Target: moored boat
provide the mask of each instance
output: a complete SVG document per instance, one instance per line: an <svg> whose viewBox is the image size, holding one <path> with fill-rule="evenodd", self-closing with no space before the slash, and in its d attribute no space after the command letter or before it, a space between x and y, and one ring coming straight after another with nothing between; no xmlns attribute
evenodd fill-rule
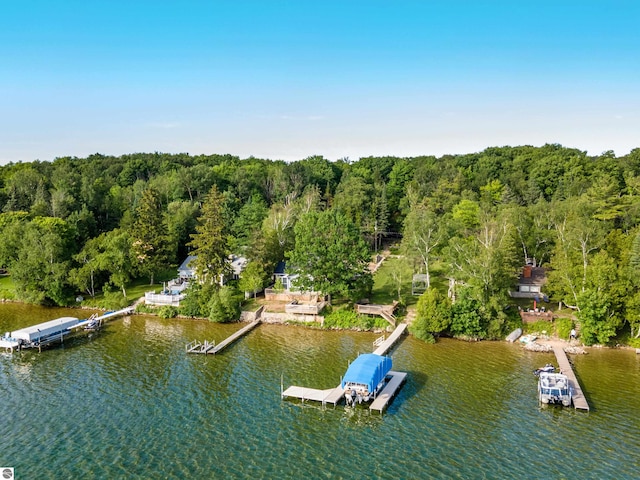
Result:
<svg viewBox="0 0 640 480"><path fill-rule="evenodd" d="M391 358L378 355L373 354L361 354L349 367L343 378L341 385L345 392L345 400L348 405L365 402L373 400L385 385L387 375L392 367L392 362Z"/></svg>
<svg viewBox="0 0 640 480"><path fill-rule="evenodd" d="M572 402L572 393L568 378L566 375L559 373L542 372L539 374L538 389L540 402L546 404L561 404L565 406L570 406Z"/></svg>
<svg viewBox="0 0 640 480"><path fill-rule="evenodd" d="M534 375L538 376L542 373L551 373L555 372L555 366L549 363L548 363L543 367L541 367L533 371Z"/></svg>

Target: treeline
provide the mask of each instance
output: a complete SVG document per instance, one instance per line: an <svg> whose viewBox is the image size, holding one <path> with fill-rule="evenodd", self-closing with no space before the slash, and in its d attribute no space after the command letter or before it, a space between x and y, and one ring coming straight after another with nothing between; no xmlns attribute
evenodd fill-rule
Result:
<svg viewBox="0 0 640 480"><path fill-rule="evenodd" d="M300 270L302 284L356 300L372 286L364 267L366 255L377 249L385 236L403 234L402 247L416 273L425 273L429 284L435 266L441 281L425 295L421 311L432 311L418 322L425 335L447 333L480 338L501 336L508 321L507 294L527 258L549 269L546 290L553 299L575 308L586 343L605 343L626 327L635 338L640 332L638 283L640 276L640 149L618 158L611 151L598 156L556 145L490 148L476 154L414 157L366 157L354 162L313 157L291 163L227 155L137 154L112 157L95 154L86 158L59 158L54 161L11 164L0 167L0 265L10 271L21 300L61 305L70 304L78 293L123 295L132 278L153 276L195 252L202 258L201 272L210 268L210 277L223 273L224 265L209 257L202 239L212 236L220 247L213 255L244 254L250 261L242 288L249 292L266 283L278 261L287 259ZM213 216L219 220L214 234L208 235L204 226Z"/></svg>

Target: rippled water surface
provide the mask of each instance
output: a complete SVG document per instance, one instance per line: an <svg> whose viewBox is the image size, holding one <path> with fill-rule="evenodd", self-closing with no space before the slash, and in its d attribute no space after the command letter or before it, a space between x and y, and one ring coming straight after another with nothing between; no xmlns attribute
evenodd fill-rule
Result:
<svg viewBox="0 0 640 480"><path fill-rule="evenodd" d="M466 343L448 340L429 346L407 336L393 352L394 369L408 372L408 380L383 416L364 409L327 408L280 399L281 382L325 389L337 385L348 364L358 353L371 351L375 333L325 332L296 327L262 325L217 356L185 355L184 344L194 339L220 341L242 325L218 325L203 321L163 320L153 317L135 316L110 322L101 332L65 340L64 346L0 356L0 466L16 467L16 478L459 478L638 478L637 456L640 449L640 357L630 350L597 350L573 360L592 409L589 413L553 407L539 408L533 369L555 359L552 355L523 352L518 346L499 342ZM0 333L62 316L89 316L83 312L0 304Z"/></svg>

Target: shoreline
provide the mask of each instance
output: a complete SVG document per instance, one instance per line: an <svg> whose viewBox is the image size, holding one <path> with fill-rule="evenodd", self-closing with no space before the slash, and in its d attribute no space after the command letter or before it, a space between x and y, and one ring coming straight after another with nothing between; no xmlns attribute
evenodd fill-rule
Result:
<svg viewBox="0 0 640 480"><path fill-rule="evenodd" d="M537 337L534 341L521 345L526 350L534 352L546 353L553 352L553 344L561 344L564 350L572 354L588 354L587 349L607 349L634 350L640 355L640 348L625 344L617 344L612 346L604 345L595 345L587 346L576 341L573 342L556 337ZM317 330L334 331L347 331L377 333L389 333L389 330L380 328L364 329L360 327L345 328L339 327L324 327L316 321L308 322L285 319L279 321L271 319L262 323L268 324L304 327ZM0 298L0 304L17 304L45 308L63 308L75 310L88 310L106 312L112 309L82 305L66 306L50 306L34 304L13 299ZM254 315L256 311L243 310L239 319L231 322L219 322L224 324L237 323L245 323L253 321L250 317L243 319L245 314ZM212 322L206 317L192 317L179 314L168 319L192 320ZM146 315L160 317L159 313L151 312L139 312L134 310L133 315ZM135 308L145 300L141 297L130 305ZM460 341L469 342L469 339L450 337L446 337ZM480 341L505 341L505 339L497 340L477 340ZM512 343L522 344L519 339ZM407 334L411 335L408 329Z"/></svg>

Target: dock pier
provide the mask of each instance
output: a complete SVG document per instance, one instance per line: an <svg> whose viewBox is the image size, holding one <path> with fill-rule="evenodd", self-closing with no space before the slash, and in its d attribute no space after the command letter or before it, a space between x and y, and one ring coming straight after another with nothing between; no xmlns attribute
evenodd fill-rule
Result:
<svg viewBox="0 0 640 480"><path fill-rule="evenodd" d="M382 412L387 406L401 385L406 379L407 373L403 372L389 371L387 375L391 377L381 392L374 400L370 406L370 410Z"/></svg>
<svg viewBox="0 0 640 480"><path fill-rule="evenodd" d="M256 327L261 321L259 318L239 330L218 344L217 345L213 342L203 341L205 342L194 341L186 345L185 349L187 353L200 354L214 354L218 353L244 335Z"/></svg>
<svg viewBox="0 0 640 480"><path fill-rule="evenodd" d="M378 343L377 348L372 353L379 355L384 356L398 340L405 331L408 325L404 324L400 324L395 329L389 337L385 340L381 342L376 342Z"/></svg>
<svg viewBox="0 0 640 480"><path fill-rule="evenodd" d="M339 384L336 388L328 389L316 389L296 386L292 386L281 392L281 398L295 398L299 399L303 402L306 400L316 401L322 403L323 406L329 403L335 405L344 397L345 391Z"/></svg>
<svg viewBox="0 0 640 480"><path fill-rule="evenodd" d="M345 391L340 384L336 387L331 389L316 389L297 386L291 386L286 389L281 384L281 398L296 398L304 402L309 400L322 403L322 405L330 404L337 405L344 397ZM369 408L372 411L378 411L382 413L406 379L407 374L403 372L389 371L387 374L387 381L385 386L374 399ZM373 353L377 355L384 356L392 347L406 330L407 324L399 324L388 338L379 337L374 343L375 349Z"/></svg>
<svg viewBox="0 0 640 480"><path fill-rule="evenodd" d="M575 410L582 410L589 411L590 409L589 405L584 395L580 384L579 383L567 356L561 345L553 345L553 350L555 355L561 372L567 376L572 393L572 399Z"/></svg>
<svg viewBox="0 0 640 480"><path fill-rule="evenodd" d="M39 352L43 347L58 341L63 344L65 334L66 336L74 330L81 328L87 328L94 329L102 325L105 320L111 318L123 315L128 315L134 312L133 306L114 312L109 312L99 316L93 315L88 319L83 320L73 317L64 317L27 327L11 332L7 332L4 337L0 338L0 348L4 348L8 352L19 351L25 348L38 348Z"/></svg>

